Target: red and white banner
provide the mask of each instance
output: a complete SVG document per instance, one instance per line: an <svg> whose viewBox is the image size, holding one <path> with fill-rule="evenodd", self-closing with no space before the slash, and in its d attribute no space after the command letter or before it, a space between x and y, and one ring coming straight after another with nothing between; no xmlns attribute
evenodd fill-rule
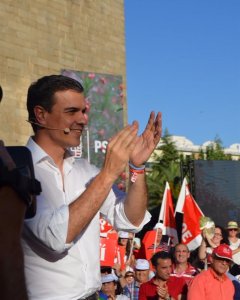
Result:
<svg viewBox="0 0 240 300"><path fill-rule="evenodd" d="M165 190L164 193L160 212L159 217L159 223L163 223L164 227L163 230L163 234L164 234L168 235L171 239L172 244L175 246L178 242L178 237L176 227L173 204L171 192L168 182L166 182Z"/></svg>
<svg viewBox="0 0 240 300"><path fill-rule="evenodd" d="M115 262L114 262L116 254L117 244L117 239L105 238L100 238L100 265L103 266L109 266L113 267Z"/></svg>
<svg viewBox="0 0 240 300"><path fill-rule="evenodd" d="M176 207L175 213L183 213L182 236L182 242L188 246L189 250L193 250L200 246L202 239L200 227L200 218L204 215L191 194L189 190L186 178L184 178Z"/></svg>
<svg viewBox="0 0 240 300"><path fill-rule="evenodd" d="M126 264L125 260L126 250L124 246L118 245L117 245L116 249L116 253L115 255L117 259L116 258L116 262L120 265L120 269L123 270L125 270L126 266Z"/></svg>

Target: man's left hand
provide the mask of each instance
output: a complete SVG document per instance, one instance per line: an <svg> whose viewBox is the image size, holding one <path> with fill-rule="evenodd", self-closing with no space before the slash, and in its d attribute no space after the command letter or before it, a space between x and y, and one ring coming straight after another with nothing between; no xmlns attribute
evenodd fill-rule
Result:
<svg viewBox="0 0 240 300"><path fill-rule="evenodd" d="M145 129L141 135L136 139L138 139L135 147L130 156L130 162L136 166L140 166L141 165L147 161L158 144L159 141L161 137L162 131L162 116L160 112L159 111L157 115L155 118L155 113L151 112L147 125Z"/></svg>

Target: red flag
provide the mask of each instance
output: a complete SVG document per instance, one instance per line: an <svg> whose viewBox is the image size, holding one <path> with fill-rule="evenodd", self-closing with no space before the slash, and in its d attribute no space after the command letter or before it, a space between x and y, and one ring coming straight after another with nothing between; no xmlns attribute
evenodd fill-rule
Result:
<svg viewBox="0 0 240 300"><path fill-rule="evenodd" d="M193 250L200 246L202 239L200 227L200 217L204 215L191 194L188 187L186 178L184 178L180 193L179 195L175 213L183 213L182 236L182 242L188 246L189 250Z"/></svg>
<svg viewBox="0 0 240 300"><path fill-rule="evenodd" d="M116 253L117 241L116 239L102 238L100 238L100 265L103 266L114 266L114 261Z"/></svg>
<svg viewBox="0 0 240 300"><path fill-rule="evenodd" d="M163 230L163 234L164 234L168 235L171 239L172 244L175 245L178 243L178 239L175 220L173 204L171 192L168 182L166 182L166 184L162 202L159 218L159 223L163 223L164 227Z"/></svg>

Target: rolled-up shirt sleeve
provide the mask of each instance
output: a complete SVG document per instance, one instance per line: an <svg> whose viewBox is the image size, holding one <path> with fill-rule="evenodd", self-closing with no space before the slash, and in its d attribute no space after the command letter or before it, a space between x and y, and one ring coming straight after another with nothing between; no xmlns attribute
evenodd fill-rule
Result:
<svg viewBox="0 0 240 300"><path fill-rule="evenodd" d="M41 247L41 243L43 248L47 246L49 251L53 251L57 252L62 253L69 249L74 243L66 243L66 239L68 230L69 212L69 208L67 205L63 205L57 209L56 209L51 212L42 212L38 214L32 219L26 220L24 225L23 236L26 239L33 245L36 244Z"/></svg>
<svg viewBox="0 0 240 300"><path fill-rule="evenodd" d="M109 194L108 198L105 201L100 210L102 215L113 225L116 230L130 231L134 233L136 233L140 231L143 227L143 226L149 222L151 218L151 214L147 211L146 211L143 219L140 225L138 226L133 225L128 219L125 213L124 207L124 203L126 195L125 193L117 189L117 188L114 184L113 188Z"/></svg>

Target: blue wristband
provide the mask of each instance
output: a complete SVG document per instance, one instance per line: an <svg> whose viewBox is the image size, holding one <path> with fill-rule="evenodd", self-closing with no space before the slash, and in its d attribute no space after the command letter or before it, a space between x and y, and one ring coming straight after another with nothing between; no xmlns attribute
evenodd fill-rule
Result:
<svg viewBox="0 0 240 300"><path fill-rule="evenodd" d="M144 170L145 168L145 164L144 164L139 167L138 167L134 165L130 162L129 163L129 167L134 170Z"/></svg>

